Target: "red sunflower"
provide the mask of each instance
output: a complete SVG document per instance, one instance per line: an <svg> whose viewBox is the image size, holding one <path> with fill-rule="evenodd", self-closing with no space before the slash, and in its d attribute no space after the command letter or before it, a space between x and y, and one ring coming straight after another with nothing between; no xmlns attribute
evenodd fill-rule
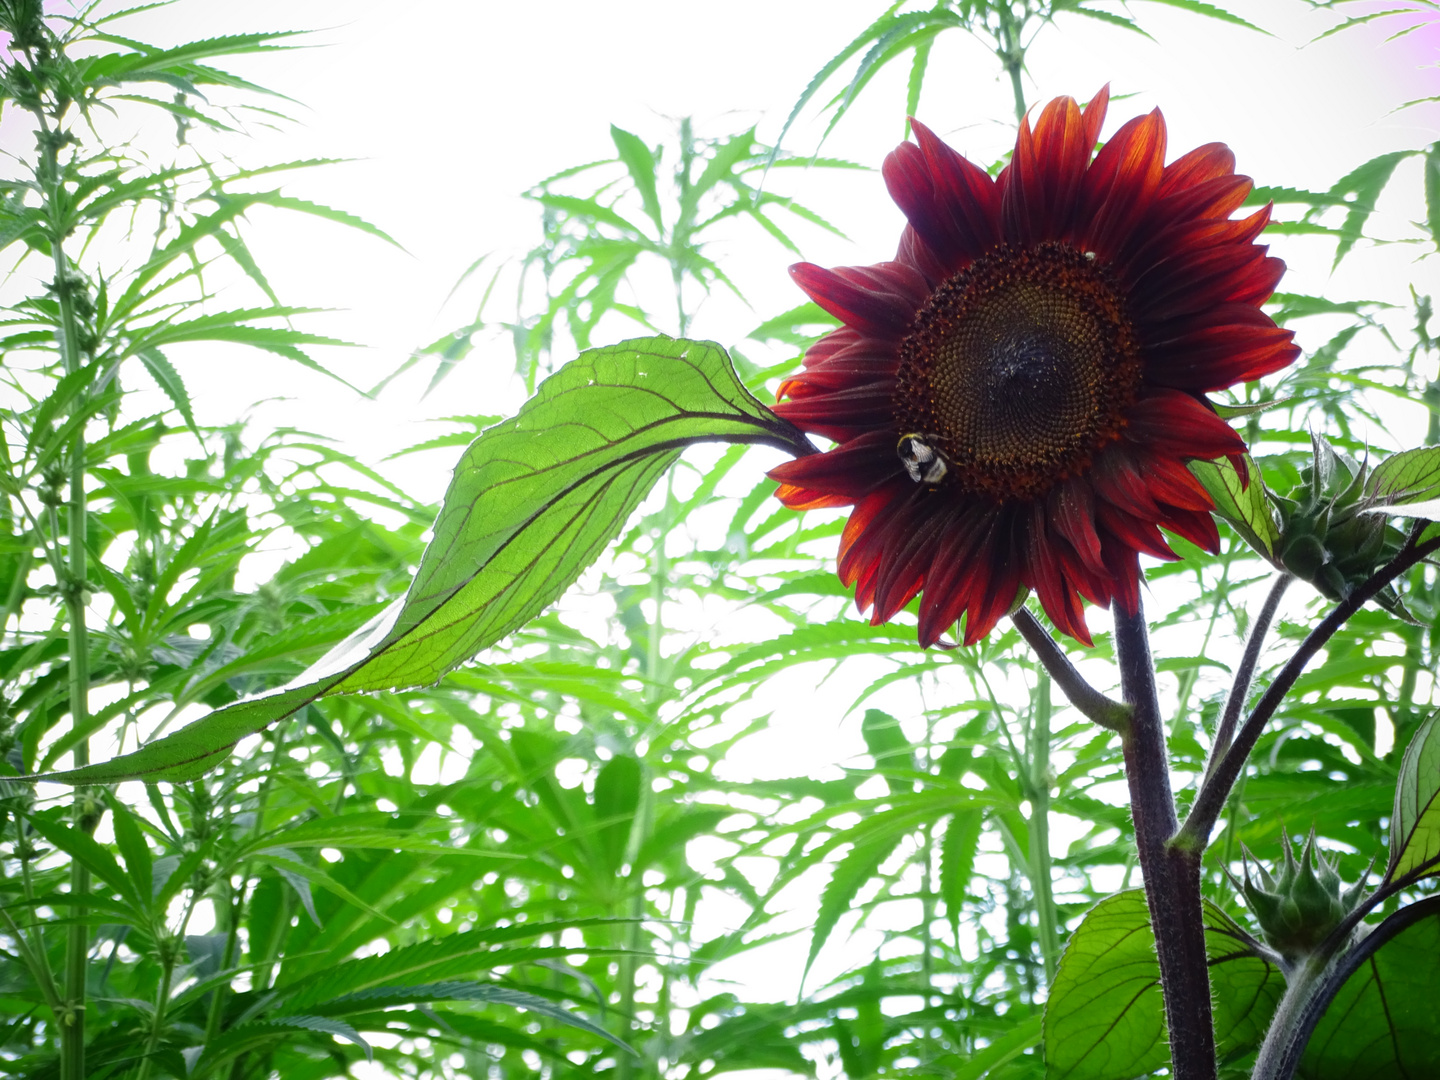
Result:
<svg viewBox="0 0 1440 1080"><path fill-rule="evenodd" d="M1159 110L1127 122L1092 159L1108 101L1108 88L1082 109L1068 96L1048 103L1032 131L1023 120L1011 162L994 180L915 122L916 144L902 144L883 164L886 187L908 219L894 262L830 270L802 263L790 270L800 287L844 324L807 351L802 371L782 384L777 412L837 446L772 469L780 500L795 509L854 505L841 541L837 570L876 624L888 620L920 592L919 640L928 647L963 616L965 644L983 639L1028 587L1059 630L1090 644L1081 600L1138 611L1141 554L1174 559L1161 527L1213 552L1219 548L1212 501L1186 466L1190 459L1239 458L1245 444L1203 395L1280 370L1299 355L1291 336L1260 310L1285 268L1254 241L1269 221L1269 207L1232 221L1252 186L1223 144L1206 144L1165 166L1166 129Z"/></svg>

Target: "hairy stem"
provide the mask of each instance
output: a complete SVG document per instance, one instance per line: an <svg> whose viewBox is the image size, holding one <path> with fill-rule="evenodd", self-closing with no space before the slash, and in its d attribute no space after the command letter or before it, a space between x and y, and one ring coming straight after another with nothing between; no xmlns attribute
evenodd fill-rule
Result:
<svg viewBox="0 0 1440 1080"><path fill-rule="evenodd" d="M1400 552L1387 564L1354 590L1314 627L1267 688L1239 731L1229 749L1202 785L1177 841L1183 846L1198 851L1203 851L1228 795L1267 723L1310 661L1349 618L1388 584L1440 548L1440 536L1423 543L1417 542L1429 521L1417 521Z"/></svg>
<svg viewBox="0 0 1440 1080"><path fill-rule="evenodd" d="M1093 688L1071 663L1065 653L1028 609L1021 607L1010 616L1017 629L1036 653L1037 658L1071 705L1096 724L1114 731L1123 732L1128 724L1131 711L1130 706L1112 700Z"/></svg>
<svg viewBox="0 0 1440 1080"><path fill-rule="evenodd" d="M1138 853L1158 955L1174 1073L1177 1080L1215 1080L1216 1060L1201 898L1200 853L1170 844L1178 823L1169 777L1169 763L1143 609L1128 615L1116 606L1115 637L1124 699L1132 708L1131 722L1121 740L1131 801Z"/></svg>
<svg viewBox="0 0 1440 1080"><path fill-rule="evenodd" d="M1217 728L1209 760L1204 775L1208 778L1229 749L1240 713L1245 704L1266 636L1278 610L1280 602L1293 579L1288 573L1280 573L1275 578L1261 610L1251 627L1240 663L1235 673Z"/></svg>

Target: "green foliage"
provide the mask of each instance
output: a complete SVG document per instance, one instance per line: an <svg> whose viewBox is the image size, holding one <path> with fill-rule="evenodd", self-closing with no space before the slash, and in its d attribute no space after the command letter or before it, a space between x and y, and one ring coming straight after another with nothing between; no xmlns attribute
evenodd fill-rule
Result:
<svg viewBox="0 0 1440 1080"><path fill-rule="evenodd" d="M1087 914L1070 939L1045 1009L1046 1076L1071 1080L1129 1080L1170 1064L1154 939L1142 890L1128 890L1108 897ZM1257 1048L1285 984L1278 966L1217 906L1206 904L1206 948L1210 963L1218 1052L1223 1060L1243 1057Z"/></svg>
<svg viewBox="0 0 1440 1080"><path fill-rule="evenodd" d="M177 779L198 775L221 763L223 754L241 739L329 694L408 689L430 683L524 624L568 588L618 533L631 513L687 445L708 441L766 443L804 453L810 446L800 433L759 405L738 381L723 350L713 344L651 338L590 351L549 378L516 417L487 429L463 454L407 595L358 629L280 692L235 702L125 757L55 776L71 783L94 784L136 778Z"/></svg>
<svg viewBox="0 0 1440 1080"><path fill-rule="evenodd" d="M0 1076L325 1077L351 1075L366 1060L393 1076L698 1078L763 1067L808 1076L1007 1078L1143 1075L1168 1061L1152 936L1136 877L1120 745L1057 701L1023 640L1006 630L974 650L918 652L912 625L872 627L850 614L832 565L839 520L784 511L745 443L805 449L758 401L830 320L812 304L758 313L752 343L790 353L771 371L683 335L704 295L732 284L715 242L736 221L785 260L824 219L771 190L785 159L749 130L709 140L684 123L663 146L613 126L614 158L557 173L530 189L545 234L514 273L515 315L498 324L485 313L504 275L491 263L473 319L412 357L436 358L432 388L496 325L514 337L518 377L539 392L514 419L459 414L454 432L411 448L465 450L439 518L380 471L307 434L203 426L185 385L190 363L244 345L316 369L333 340L303 331L306 309L281 302L248 248L251 209L287 209L390 238L352 215L269 190L279 170L233 166L228 144L262 91L211 65L230 55L285 49L285 35L240 35L162 49L122 37L96 8L42 23L37 3L0 4L14 59L5 69L6 123L44 118L34 168L3 181L2 246L47 282L4 312L5 484L0 502L1 910L7 965L0 987ZM1301 1076L1432 1071L1434 854L1436 573L1422 563L1396 584L1405 609L1363 608L1328 643L1263 733L1201 868L1219 1040L1230 1070L1247 1069L1285 986L1286 961L1253 940L1260 927L1227 880L1246 849L1276 860L1284 827L1308 831L1344 880L1377 886L1332 946L1337 968ZM1363 435L1395 400L1439 401L1428 298L1412 293L1413 331L1397 329L1404 300L1280 295L1276 318L1325 333L1292 373L1217 404L1255 446L1246 484L1228 463L1195 463L1230 527L1223 551L1149 569L1174 779L1184 805L1202 776L1256 587L1284 557L1286 519L1266 492L1311 491L1304 521L1328 542L1340 507L1411 518L1432 512L1435 447L1367 454ZM1031 36L1065 14L1141 29L1122 5L954 3L918 10L891 6L814 79L791 119L856 61L830 106L832 126L890 60L907 56L912 112L943 31L961 28L988 41L1018 90ZM1370 241L1376 201L1423 161L1414 244L1437 242L1435 146L1378 157L1318 191L1257 191L1300 214L1283 229L1334 240L1337 261ZM777 689L818 740L855 734L856 756L820 778L775 763L768 780L737 781L736 764L772 727ZM164 164L98 142L84 118L106 108L178 123L186 140ZM1264 688L1330 603L1295 589L1254 680ZM105 782L63 798L18 780L64 767L71 778ZM821 684L848 688L837 715L816 717L804 696ZM132 390L154 382L167 411L138 414ZM1108 672L1112 638L1100 633L1085 670ZM257 586L251 553L282 552ZM1385 878L1367 877L1367 860L1389 843ZM1236 20L1206 3L1174 1L1196 15ZM604 346L637 326L654 338Z"/></svg>

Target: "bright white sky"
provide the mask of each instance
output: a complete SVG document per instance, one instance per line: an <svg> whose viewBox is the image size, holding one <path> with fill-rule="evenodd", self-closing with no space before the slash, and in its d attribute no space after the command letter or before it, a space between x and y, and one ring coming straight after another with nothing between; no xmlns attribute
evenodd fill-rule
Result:
<svg viewBox="0 0 1440 1080"><path fill-rule="evenodd" d="M308 50L226 66L303 102L300 125L279 133L257 130L253 147L226 145L247 164L313 157L359 158L286 181L288 192L360 214L398 238L406 253L340 227L258 212L249 235L263 265L287 303L342 309L304 326L369 346L324 357L355 384L368 387L420 345L468 319L470 299L439 310L456 276L480 254L513 257L538 239L538 208L517 195L545 174L613 154L607 128L614 122L653 143L670 137L672 117L693 116L702 134L727 134L758 122L762 139L771 140L809 76L884 8L882 0L729 0L724 4L679 0L432 1L421 10L392 0L252 0L235 5L191 1L135 18L123 32L161 42L269 28L320 28ZM1041 33L1029 56L1028 100L1037 103L1064 92L1085 100L1108 80L1117 98L1105 135L1130 116L1159 104L1168 120L1172 156L1211 139L1228 142L1257 183L1323 189L1359 163L1385 151L1423 147L1440 137L1440 107L1390 111L1400 103L1440 92L1440 23L1386 45L1387 23L1300 48L1331 24L1296 0L1226 0L1228 7L1273 32L1267 37L1140 0L1131 7L1155 41L1072 16ZM432 400L419 401L429 367L392 386L379 402L362 402L337 386L250 354L234 365L200 353L174 356L195 395L200 423L228 423L250 402L285 394L294 400L261 410L262 423L296 425L336 436L367 461L439 432L417 422L452 413L499 412L519 405L508 340L481 347ZM851 235L845 242L813 229L797 232L807 257L823 264L872 262L892 255L902 220L884 192L877 165L902 135L905 63L876 79L824 150L878 169L844 176L789 171L778 181ZM959 33L940 38L917 115L964 152L987 163L1013 142L1012 97L993 57ZM733 345L759 322L802 299L784 272L791 257L754 231L712 253L744 288L754 311L720 297L701 311L692 333ZM1283 287L1405 302L1405 281L1436 289L1435 262L1413 266L1411 249L1360 251L1329 284L1329 246L1276 238L1273 245L1293 267ZM772 731L739 768L793 771L820 751L830 763L864 751L854 722L815 738L813 700L796 719L778 715ZM1398 236L1420 214L1418 162L1403 165L1378 230ZM403 475L416 495L437 500L448 478L449 461L427 459ZM812 110L787 138L787 148L810 153L821 129ZM801 938L765 962L789 967L805 947ZM1374 432L1381 447L1404 436ZM1418 421L1397 416L1397 433Z"/></svg>

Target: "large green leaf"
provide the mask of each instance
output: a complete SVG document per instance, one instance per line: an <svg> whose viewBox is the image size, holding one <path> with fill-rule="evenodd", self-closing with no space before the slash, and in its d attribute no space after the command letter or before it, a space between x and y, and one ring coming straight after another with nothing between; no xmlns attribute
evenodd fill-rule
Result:
<svg viewBox="0 0 1440 1080"><path fill-rule="evenodd" d="M1390 858L1386 876L1388 882L1421 875L1440 866L1440 710L1425 720L1415 733L1403 757L1396 786L1394 807L1391 819Z"/></svg>
<svg viewBox="0 0 1440 1080"><path fill-rule="evenodd" d="M1108 897L1091 910L1066 946L1045 1010L1044 1043L1048 1078L1068 1080L1130 1080L1170 1064L1155 944L1143 891L1135 888ZM1285 985L1279 969L1253 953L1247 937L1218 907L1205 903L1206 948L1209 959L1218 1053L1224 1060L1258 1046Z"/></svg>
<svg viewBox="0 0 1440 1080"><path fill-rule="evenodd" d="M1431 897L1390 916L1346 955L1336 974L1343 981L1311 1034L1298 1074L1306 1080L1412 1080L1440 1075L1440 1039L1436 1038L1436 1004L1440 996L1440 898Z"/></svg>
<svg viewBox="0 0 1440 1080"><path fill-rule="evenodd" d="M812 449L799 431L767 410L742 386L721 346L659 336L588 351L546 380L515 417L486 430L462 455L433 530L434 534L406 596L353 634L285 689L224 707L133 753L108 762L46 777L79 785L197 774L218 763L233 743L325 695L424 686L525 623L564 591L616 536L633 510L686 447L701 442L763 443L801 454Z"/></svg>
<svg viewBox="0 0 1440 1080"><path fill-rule="evenodd" d="M1242 482L1242 478L1228 460L1195 461L1190 464L1191 471L1201 482L1216 504L1214 513L1233 527L1249 545L1266 558L1273 561L1279 530L1274 514L1267 500L1260 471L1253 459L1246 455L1245 462L1248 473L1248 484Z"/></svg>

